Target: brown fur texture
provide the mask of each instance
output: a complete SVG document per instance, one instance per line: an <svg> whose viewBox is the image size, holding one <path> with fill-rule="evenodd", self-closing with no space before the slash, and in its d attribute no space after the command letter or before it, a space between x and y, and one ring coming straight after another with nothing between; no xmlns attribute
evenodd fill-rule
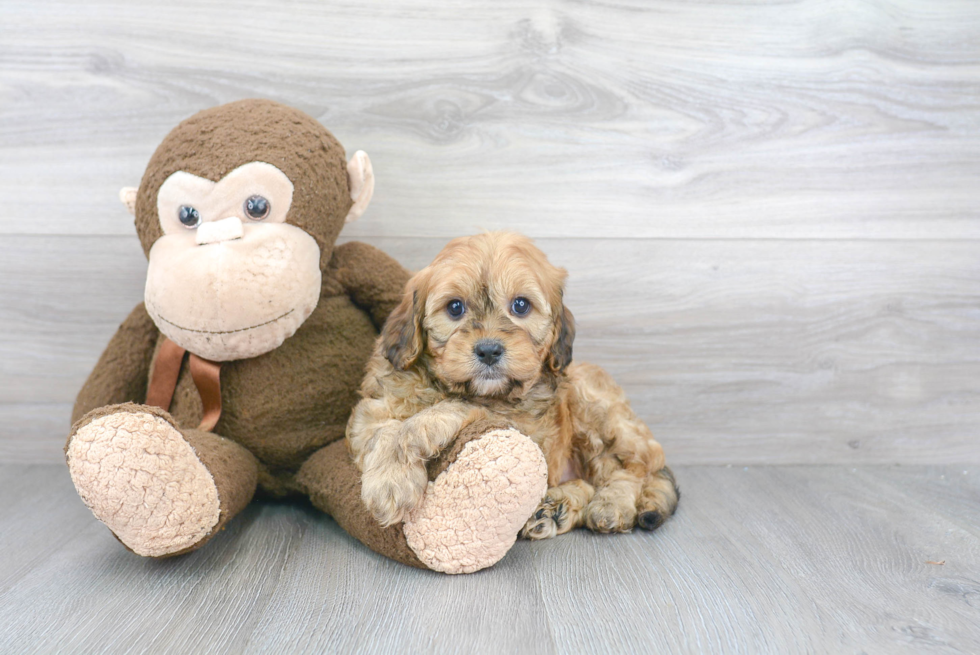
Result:
<svg viewBox="0 0 980 655"><path fill-rule="evenodd" d="M528 538L547 538L581 525L598 532L623 532L636 526L654 529L676 510L678 493L661 448L643 422L633 412L621 388L600 367L571 363L575 321L562 301L565 270L552 266L527 237L506 233L489 233L453 240L428 267L411 278L402 301L385 324L361 388L363 398L352 413L347 435L356 462L362 473L362 499L382 526L398 523L421 501L427 484L426 463L441 454L465 427L484 420L504 422L532 438L546 454L551 490L523 531ZM488 343L496 347L497 361L479 354ZM530 310L520 315L517 301L529 302ZM462 315L452 316L457 303L462 303ZM581 478L562 485L568 477Z"/></svg>
<svg viewBox="0 0 980 655"><path fill-rule="evenodd" d="M155 193L172 172L182 170L214 180L250 160L273 164L288 175L295 189L286 221L312 234L321 250L321 286L318 304L310 317L276 349L256 357L221 364L222 413L212 435L194 429L202 419L202 402L184 358L169 412L145 406L147 387L155 354L163 338L142 304L136 307L111 340L79 394L73 412L73 422L86 421L101 413L133 411L128 402L167 417L198 453L198 458L212 473L222 498L221 525L247 504L257 486L277 496L289 493L317 494L322 486L310 474L298 482L295 474L310 457L341 438L379 328L398 301L409 275L400 265L378 249L356 242L333 247L351 204L343 147L318 122L298 111L269 101L249 100L209 109L184 121L167 136L150 161L140 187L136 208L136 227L146 253L161 235ZM333 505L351 513L366 512L359 502L346 505L339 501Z"/></svg>
<svg viewBox="0 0 980 655"><path fill-rule="evenodd" d="M344 224L344 219L352 204L346 171L345 150L332 134L313 118L300 111L269 100L251 99L234 102L202 111L183 121L166 136L151 158L139 188L136 201L136 227L146 254L162 233L157 208L157 194L164 181L174 172L183 171L217 182L237 167L255 161L271 164L283 172L294 183L294 192L287 222L301 228L315 239L321 254L321 269L325 269L331 259L333 246Z"/></svg>
<svg viewBox="0 0 980 655"><path fill-rule="evenodd" d="M119 404L138 399L145 399L154 350L159 337L159 332L141 302L131 312L114 334L76 398L71 419L73 424L90 410L107 405Z"/></svg>

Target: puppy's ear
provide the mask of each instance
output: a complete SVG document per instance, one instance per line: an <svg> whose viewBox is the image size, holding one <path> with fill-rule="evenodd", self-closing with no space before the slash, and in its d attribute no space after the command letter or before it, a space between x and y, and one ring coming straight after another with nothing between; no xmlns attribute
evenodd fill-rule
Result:
<svg viewBox="0 0 980 655"><path fill-rule="evenodd" d="M382 343L382 353L395 369L404 370L416 361L421 353L423 346L422 321L425 303L422 273L418 273L409 280L401 301L388 318L381 331Z"/></svg>
<svg viewBox="0 0 980 655"><path fill-rule="evenodd" d="M568 308L563 305L555 321L555 337L547 361L551 370L556 373L563 372L572 361L573 343L575 335L575 328L573 315Z"/></svg>

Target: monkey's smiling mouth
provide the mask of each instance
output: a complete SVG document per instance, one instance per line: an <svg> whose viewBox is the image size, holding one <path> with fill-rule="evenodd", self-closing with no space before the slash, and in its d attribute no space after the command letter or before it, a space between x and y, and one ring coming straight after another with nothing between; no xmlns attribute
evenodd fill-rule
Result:
<svg viewBox="0 0 980 655"><path fill-rule="evenodd" d="M243 332L272 324L288 316L293 313L296 309L291 309L279 316L264 322L248 327L229 330L206 330L190 328L179 325L167 319L157 312L153 312L160 320L176 328L181 330L195 333L219 335L230 334Z"/></svg>

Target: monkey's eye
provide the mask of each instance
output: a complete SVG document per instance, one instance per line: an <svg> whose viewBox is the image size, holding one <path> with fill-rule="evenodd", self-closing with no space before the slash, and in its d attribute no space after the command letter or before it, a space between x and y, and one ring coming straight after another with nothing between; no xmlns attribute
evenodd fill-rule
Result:
<svg viewBox="0 0 980 655"><path fill-rule="evenodd" d="M449 302L447 306L447 312L452 318L457 319L462 316L465 310L464 303L458 299L454 299Z"/></svg>
<svg viewBox="0 0 980 655"><path fill-rule="evenodd" d="M199 212L194 208L190 206L180 206L178 214L178 218L182 225L189 229L193 229L200 225L201 219Z"/></svg>
<svg viewBox="0 0 980 655"><path fill-rule="evenodd" d="M531 308L531 304L529 300L523 297L518 297L513 300L511 307L511 311L517 316L526 316L529 312Z"/></svg>
<svg viewBox="0 0 980 655"><path fill-rule="evenodd" d="M254 220L261 220L267 217L270 211L270 204L267 199L259 195L253 195L246 200L244 206L244 210L247 216Z"/></svg>

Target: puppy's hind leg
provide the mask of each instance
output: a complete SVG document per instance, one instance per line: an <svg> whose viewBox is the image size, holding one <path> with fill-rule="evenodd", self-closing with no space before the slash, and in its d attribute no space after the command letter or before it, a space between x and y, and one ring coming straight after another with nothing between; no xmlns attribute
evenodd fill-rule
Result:
<svg viewBox="0 0 980 655"><path fill-rule="evenodd" d="M646 530L654 530L664 523L669 516L673 515L676 510L680 496L673 473L669 467L665 466L658 471L647 476L643 481L637 504L638 517L637 522L640 527Z"/></svg>
<svg viewBox="0 0 980 655"><path fill-rule="evenodd" d="M583 511L595 493L595 489L585 481L576 479L550 489L520 533L521 537L533 540L550 538L567 532L584 524Z"/></svg>
<svg viewBox="0 0 980 655"><path fill-rule="evenodd" d="M603 369L587 364L581 364L569 370L573 393L570 403L580 441L578 445L587 468L586 477L596 488L596 494L585 510L585 525L593 531L605 533L630 531L637 523L642 512L659 512L644 516L645 526L657 527L677 505L671 480L653 472L665 471L663 449L655 440L648 427L633 411L621 387Z"/></svg>

